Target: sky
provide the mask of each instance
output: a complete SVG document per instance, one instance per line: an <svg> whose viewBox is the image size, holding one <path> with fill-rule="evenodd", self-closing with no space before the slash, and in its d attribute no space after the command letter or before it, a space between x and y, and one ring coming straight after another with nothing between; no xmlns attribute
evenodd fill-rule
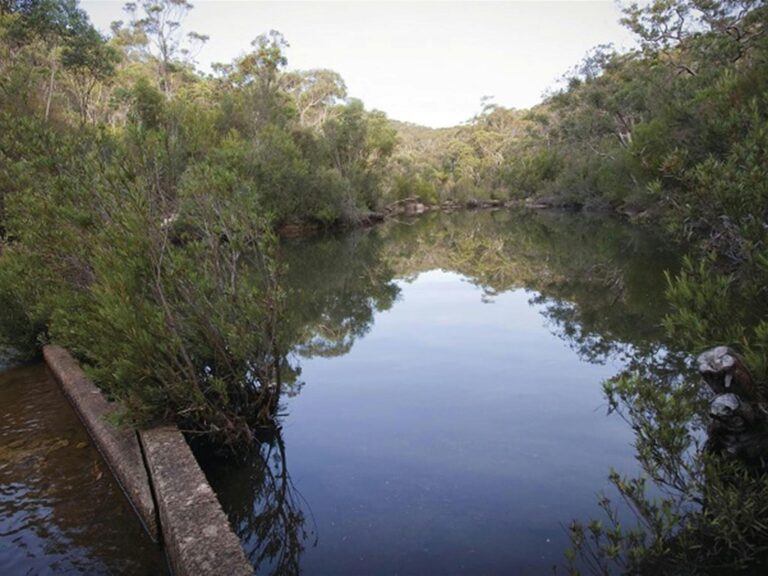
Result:
<svg viewBox="0 0 768 576"><path fill-rule="evenodd" d="M289 69L329 68L342 74L350 96L362 99L367 108L383 110L390 118L435 127L453 126L468 120L481 110L481 97L492 96L496 104L512 108L528 108L541 101L543 94L593 46L610 42L624 48L632 46L632 35L619 24L620 8L611 0L597 1L414 2L372 1L325 2L220 0L192 0L194 7L183 23L185 31L194 31L211 37L197 57L200 69L208 71L211 62L228 62L247 51L253 38L272 29L282 32L290 45L287 51ZM122 0L82 0L80 6L87 11L96 27L106 33L112 20L126 20Z"/></svg>

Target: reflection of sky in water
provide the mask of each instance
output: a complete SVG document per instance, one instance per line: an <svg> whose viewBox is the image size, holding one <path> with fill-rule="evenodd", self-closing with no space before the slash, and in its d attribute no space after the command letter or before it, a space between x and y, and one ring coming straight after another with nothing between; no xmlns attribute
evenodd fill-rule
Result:
<svg viewBox="0 0 768 576"><path fill-rule="evenodd" d="M284 430L289 470L295 485L308 502L317 523L319 545L303 554L302 567L307 574L418 574L548 572L551 564L560 564L567 539L564 527L574 518L586 518L595 512L595 493L607 485L606 475L611 465L621 471L633 469L631 433L618 417L608 417L599 382L617 373L617 364L596 365L583 362L566 342L553 335L540 306L530 304L531 292L517 290L496 295L491 303L484 303L481 290L456 274L436 271L420 274L413 282L400 282L401 298L389 311L377 314L370 333L357 341L348 355L330 359L302 359L304 390L288 402Z"/></svg>

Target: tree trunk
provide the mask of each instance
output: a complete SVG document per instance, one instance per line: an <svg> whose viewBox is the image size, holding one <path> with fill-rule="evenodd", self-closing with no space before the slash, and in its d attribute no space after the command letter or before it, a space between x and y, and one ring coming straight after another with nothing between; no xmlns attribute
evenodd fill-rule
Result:
<svg viewBox="0 0 768 576"><path fill-rule="evenodd" d="M49 118L52 99L54 87L56 70L57 70L57 62L55 56L55 50L52 50L51 65L51 72L49 80L48 90L44 120L47 124Z"/></svg>

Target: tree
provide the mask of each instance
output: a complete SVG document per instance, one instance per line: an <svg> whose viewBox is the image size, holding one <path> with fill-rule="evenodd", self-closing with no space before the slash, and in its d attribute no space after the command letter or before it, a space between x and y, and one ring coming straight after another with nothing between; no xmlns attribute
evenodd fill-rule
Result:
<svg viewBox="0 0 768 576"><path fill-rule="evenodd" d="M347 96L346 86L341 76L335 71L324 69L290 72L283 77L282 82L285 88L292 97L297 108L299 123L312 128L317 129L328 119L333 107Z"/></svg>
<svg viewBox="0 0 768 576"><path fill-rule="evenodd" d="M81 122L87 122L89 115L89 105L93 89L99 82L103 82L114 75L116 66L121 59L118 50L108 45L98 32L87 21L76 21L76 27L70 40L62 51L62 63L65 69L69 71L72 77L71 83L79 109Z"/></svg>
<svg viewBox="0 0 768 576"><path fill-rule="evenodd" d="M250 44L255 49L241 58L237 61L232 76L233 81L248 92L250 101L248 103L252 110L252 123L257 130L270 123L284 121L286 116L286 102L285 94L280 90L279 77L281 72L287 64L285 49L290 46L281 33L275 30L271 30L266 34L262 34L256 37Z"/></svg>
<svg viewBox="0 0 768 576"><path fill-rule="evenodd" d="M173 92L172 74L176 71L179 55L188 56L193 52L189 48L182 46L181 24L193 6L188 0L144 0L141 4L144 14L144 18L136 19L136 3L126 3L126 9L132 16L132 25L135 30L146 37L156 52L161 88L167 99L171 99ZM192 32L187 35L190 42L195 45L199 45L207 41L208 37Z"/></svg>
<svg viewBox="0 0 768 576"><path fill-rule="evenodd" d="M8 21L7 39L17 47L28 46L36 42L40 42L47 53L48 77L45 90L45 107L43 116L46 123L50 116L57 74L59 70L63 51L71 57L84 51L92 50L99 45L103 45L103 40L91 25L86 14L78 8L76 0L9 0L2 4L2 13L17 16Z"/></svg>
<svg viewBox="0 0 768 576"><path fill-rule="evenodd" d="M766 33L765 20L765 0L657 0L643 5L633 4L624 9L624 18L620 21L639 37L643 50L650 55L663 55L672 60L679 69L691 75L697 75L696 65L712 63L712 59L735 62L747 54Z"/></svg>

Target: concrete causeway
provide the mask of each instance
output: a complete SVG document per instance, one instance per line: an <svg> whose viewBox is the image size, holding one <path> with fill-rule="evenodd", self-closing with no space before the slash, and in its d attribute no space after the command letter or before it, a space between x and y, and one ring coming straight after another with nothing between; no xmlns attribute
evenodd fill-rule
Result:
<svg viewBox="0 0 768 576"><path fill-rule="evenodd" d="M175 574L205 575L214 574L237 576L253 575L253 570L246 558L238 538L230 528L227 518L183 436L175 426L170 426L139 432L157 498L161 524L167 554Z"/></svg>
<svg viewBox="0 0 768 576"><path fill-rule="evenodd" d="M116 409L89 379L68 352L59 346L49 345L43 348L45 361L81 420L149 534L157 542L162 542L173 573L179 576L247 576L254 572L213 491L182 434L176 426L166 426L138 432L110 424L109 417Z"/></svg>
<svg viewBox="0 0 768 576"><path fill-rule="evenodd" d="M109 403L99 390L87 377L78 364L67 351L60 347L51 345L44 347L43 352L46 363L103 457L154 542L159 542L159 531L156 508L150 487L150 483L136 432L127 428L121 428L109 423L109 417L116 408Z"/></svg>

